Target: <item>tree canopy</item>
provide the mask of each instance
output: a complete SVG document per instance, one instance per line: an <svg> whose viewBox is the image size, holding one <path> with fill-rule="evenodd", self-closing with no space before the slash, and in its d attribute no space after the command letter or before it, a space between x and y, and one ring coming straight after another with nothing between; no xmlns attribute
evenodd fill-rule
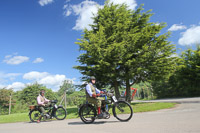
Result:
<svg viewBox="0 0 200 133"><path fill-rule="evenodd" d="M20 94L20 100L22 100L22 103L28 105L33 105L37 104L37 97L39 94L40 90L45 90L45 96L46 98L51 100L56 99L56 97L54 93L51 89L49 89L42 85L37 83L35 83L31 85L28 85L24 88Z"/></svg>
<svg viewBox="0 0 200 133"><path fill-rule="evenodd" d="M130 99L130 86L141 81L144 81L164 75L168 74L173 68L175 64L174 61L175 57L172 56L175 51L174 46L166 39L169 37L169 33L161 34L160 31L167 25L164 23L157 23L149 22L151 16L153 15L151 11L143 12L142 4L136 11L129 10L125 4L119 5L110 4L106 2L104 7L99 9L97 15L93 17L94 22L91 26L91 30L84 29L83 37L76 42L79 46L82 54L77 58L81 65L74 67L77 69L84 75L83 80L87 80L88 76L94 75L97 79L100 87L104 86L109 84L115 88L116 95L119 96L119 91L118 87L122 85L126 86L127 96L127 100Z"/></svg>

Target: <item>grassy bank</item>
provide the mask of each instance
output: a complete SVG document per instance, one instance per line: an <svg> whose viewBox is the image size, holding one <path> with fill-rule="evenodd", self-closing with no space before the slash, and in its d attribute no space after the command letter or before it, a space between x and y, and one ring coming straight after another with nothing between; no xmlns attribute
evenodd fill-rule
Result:
<svg viewBox="0 0 200 133"><path fill-rule="evenodd" d="M153 111L162 109L171 108L175 106L177 104L175 103L132 103L131 105L133 108L134 113L141 112ZM8 115L0 115L0 123L5 123L22 122L27 122L31 121L29 119L28 112L26 113L20 113ZM67 107L67 119L78 118L78 108L76 107Z"/></svg>

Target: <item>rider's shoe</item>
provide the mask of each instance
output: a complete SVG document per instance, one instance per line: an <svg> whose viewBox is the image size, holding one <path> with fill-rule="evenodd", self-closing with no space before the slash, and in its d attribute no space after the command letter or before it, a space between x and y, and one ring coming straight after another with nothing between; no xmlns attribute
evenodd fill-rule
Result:
<svg viewBox="0 0 200 133"><path fill-rule="evenodd" d="M37 120L37 123L40 123L40 120Z"/></svg>
<svg viewBox="0 0 200 133"><path fill-rule="evenodd" d="M103 114L101 113L97 115L98 120L99 119L102 119L103 118Z"/></svg>
<svg viewBox="0 0 200 133"><path fill-rule="evenodd" d="M49 114L45 114L46 118L49 119L50 117L50 115Z"/></svg>

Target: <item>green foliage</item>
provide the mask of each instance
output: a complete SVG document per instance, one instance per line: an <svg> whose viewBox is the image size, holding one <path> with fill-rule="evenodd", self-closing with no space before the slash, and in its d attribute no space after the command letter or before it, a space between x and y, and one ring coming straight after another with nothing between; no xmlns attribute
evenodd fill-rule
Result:
<svg viewBox="0 0 200 133"><path fill-rule="evenodd" d="M150 82L141 82L137 84L135 84L131 87L136 88L137 88L137 91L134 97L134 99L154 99L155 98L153 94L153 91L152 86Z"/></svg>
<svg viewBox="0 0 200 133"><path fill-rule="evenodd" d="M93 29L84 31L83 38L79 39L78 38L79 42L75 42L79 45L82 54L77 58L81 65L73 67L80 71L84 75L83 80L87 80L89 76L94 75L97 79L98 82L97 87L98 88L104 87L108 85L114 86L117 97L119 97L119 86L126 86L127 94L127 100L131 99L130 98L130 86L136 83L140 83L142 81L146 81L152 79L159 79L160 76L168 75L174 68L175 64L175 57L170 56L175 52L174 46L167 41L168 36L169 38L169 33L163 34L159 33L166 25L163 23L158 24L149 22L150 18L153 14L148 11L144 13L141 5L137 10L133 11L127 9L127 5L124 4L120 5L116 5L105 3L104 7L98 10L97 16L94 17L94 24L90 26Z"/></svg>
<svg viewBox="0 0 200 133"><path fill-rule="evenodd" d="M57 96L62 96L64 94L65 90L67 94L71 94L75 91L75 87L71 80L64 80L62 86L61 84L60 88L57 93L59 95Z"/></svg>
<svg viewBox="0 0 200 133"><path fill-rule="evenodd" d="M45 96L46 98L51 100L56 99L56 96L54 92L50 89L48 89L44 86L37 83L34 84L30 85L27 85L22 91L20 95L20 99L22 102L22 104L31 105L36 105L37 103L37 97L39 94L40 90L45 90Z"/></svg>
<svg viewBox="0 0 200 133"><path fill-rule="evenodd" d="M176 71L167 79L163 79L158 81L154 81L152 85L153 85L154 90L155 94L159 97L185 97L196 96L200 96L200 51L200 47L197 47L197 50L188 49L183 52L182 53L177 64Z"/></svg>
<svg viewBox="0 0 200 133"><path fill-rule="evenodd" d="M85 103L86 99L85 92L83 91L75 91L75 92L69 95L67 95L67 104L71 106L75 106L73 105L79 106L81 104Z"/></svg>
<svg viewBox="0 0 200 133"><path fill-rule="evenodd" d="M9 104L10 100L10 96L12 96L14 92L13 91L12 89L7 89L4 88L0 89L0 114L8 114ZM15 105L16 101L12 98L11 100L11 104L12 106Z"/></svg>

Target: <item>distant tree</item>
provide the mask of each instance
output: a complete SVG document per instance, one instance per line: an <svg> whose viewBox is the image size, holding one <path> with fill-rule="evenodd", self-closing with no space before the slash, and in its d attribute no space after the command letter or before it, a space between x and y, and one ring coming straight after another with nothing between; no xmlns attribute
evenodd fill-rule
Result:
<svg viewBox="0 0 200 133"><path fill-rule="evenodd" d="M125 4L119 5L110 4L106 2L103 8L98 10L97 16L94 16L94 24L91 25L91 30L84 29L83 38L79 39L80 42L76 42L79 46L81 52L83 53L77 58L81 65L73 67L80 71L84 75L83 80L87 80L90 75L96 76L98 82L97 86L102 87L108 85L114 86L115 90L116 96L119 97L119 86L126 86L126 90L127 94L126 100L131 100L130 92L130 88L133 84L152 79L155 79L161 76L167 75L174 67L174 57L171 56L175 51L174 47L167 39L170 33L162 34L159 32L166 26L165 23L157 23L149 22L150 18L153 14L149 11L145 12L142 12L143 9L141 5L136 11L129 10Z"/></svg>
<svg viewBox="0 0 200 133"><path fill-rule="evenodd" d="M12 89L9 89L3 88L1 89L0 90L0 112L1 114L4 113L2 114L7 113L9 112L4 112L8 110L10 100L10 96L12 96L14 92ZM12 97L11 101L12 105L15 105L16 102Z"/></svg>
<svg viewBox="0 0 200 133"><path fill-rule="evenodd" d="M177 63L176 71L167 78L165 79L162 78L162 80L154 81L152 85L153 85L154 93L159 97L181 97L196 96L200 96L200 87L199 89L200 83L200 45L199 47L198 45L196 50L188 49L182 52Z"/></svg>
<svg viewBox="0 0 200 133"><path fill-rule="evenodd" d="M71 80L64 80L61 86L60 87L60 88L57 93L59 95L57 96L62 96L66 90L67 95L68 94L72 94L75 90L75 86Z"/></svg>
<svg viewBox="0 0 200 133"><path fill-rule="evenodd" d="M45 90L45 97L48 99L53 100L51 99L56 99L56 94L50 89L49 89L42 85L37 83L35 83L31 85L27 85L22 91L20 95L20 100L24 103L28 105L32 105L37 104L37 96L39 95L40 91L41 90Z"/></svg>

